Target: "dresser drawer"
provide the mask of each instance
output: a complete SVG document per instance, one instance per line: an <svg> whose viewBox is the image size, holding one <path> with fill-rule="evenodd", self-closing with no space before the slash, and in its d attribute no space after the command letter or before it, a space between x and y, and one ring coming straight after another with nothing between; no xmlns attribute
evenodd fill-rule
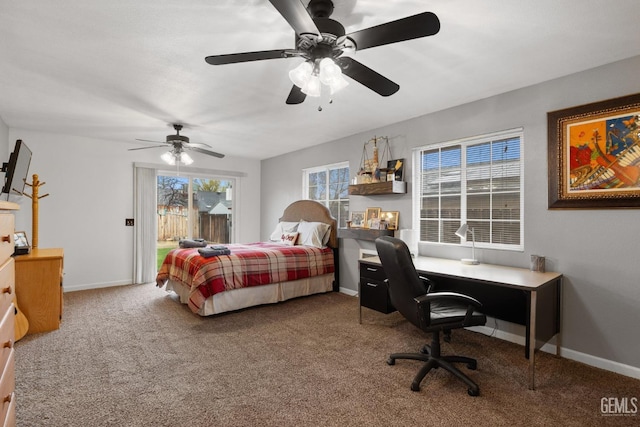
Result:
<svg viewBox="0 0 640 427"><path fill-rule="evenodd" d="M377 264L371 264L360 262L360 277L364 277L382 282L386 279L386 276L383 269L381 265Z"/></svg>
<svg viewBox="0 0 640 427"><path fill-rule="evenodd" d="M15 373L14 364L15 350L12 349L10 353L7 365L2 373L0 380L0 401L2 405L2 412L0 415L0 420L6 419L10 410L11 404L15 399L14 391L15 389Z"/></svg>
<svg viewBox="0 0 640 427"><path fill-rule="evenodd" d="M15 249L14 240L14 214L4 214L0 213L0 263L9 258L13 253Z"/></svg>
<svg viewBox="0 0 640 427"><path fill-rule="evenodd" d="M11 305L5 314L4 317L0 323L0 372L5 369L14 344L14 327L15 315L13 306Z"/></svg>
<svg viewBox="0 0 640 427"><path fill-rule="evenodd" d="M15 290L14 282L15 266L14 259L10 257L6 262L0 264L0 319L2 317L13 301Z"/></svg>

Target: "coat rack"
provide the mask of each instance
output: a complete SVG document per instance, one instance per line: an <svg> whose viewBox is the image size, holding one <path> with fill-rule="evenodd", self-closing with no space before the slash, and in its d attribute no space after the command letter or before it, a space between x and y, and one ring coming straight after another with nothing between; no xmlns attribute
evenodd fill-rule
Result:
<svg viewBox="0 0 640 427"><path fill-rule="evenodd" d="M39 187L45 184L45 182L40 182L37 174L33 174L33 180L32 184L25 182L25 184L32 188L32 195L27 194L22 192L22 194L32 199L32 248L38 248L38 219L39 199L43 198L49 195L48 193L41 196L38 195L39 191Z"/></svg>

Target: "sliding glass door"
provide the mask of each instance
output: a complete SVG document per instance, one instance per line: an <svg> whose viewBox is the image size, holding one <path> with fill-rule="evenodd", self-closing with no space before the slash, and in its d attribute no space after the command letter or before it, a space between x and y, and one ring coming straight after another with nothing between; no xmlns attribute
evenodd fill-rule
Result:
<svg viewBox="0 0 640 427"><path fill-rule="evenodd" d="M233 234L232 230L233 202L232 193L234 180L226 178L165 174L158 172L157 179L157 260L159 267L168 251L177 247L181 239L203 239L208 243L224 244L231 242Z"/></svg>

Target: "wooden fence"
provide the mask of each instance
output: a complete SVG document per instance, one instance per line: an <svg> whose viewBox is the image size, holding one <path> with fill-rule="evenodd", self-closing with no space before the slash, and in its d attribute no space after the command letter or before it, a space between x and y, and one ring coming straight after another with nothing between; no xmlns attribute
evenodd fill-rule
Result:
<svg viewBox="0 0 640 427"><path fill-rule="evenodd" d="M212 215L205 213L199 213L198 220L194 222L194 228L191 235L197 238L202 238L211 243L230 243L230 221L227 215ZM158 233L158 241L176 241L185 238L189 235L188 230L188 220L186 212L167 212L163 214L158 213L157 217Z"/></svg>

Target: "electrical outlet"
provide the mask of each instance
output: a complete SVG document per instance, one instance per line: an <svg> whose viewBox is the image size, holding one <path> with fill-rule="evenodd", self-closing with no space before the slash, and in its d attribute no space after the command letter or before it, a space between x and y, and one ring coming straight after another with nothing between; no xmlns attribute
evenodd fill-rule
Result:
<svg viewBox="0 0 640 427"><path fill-rule="evenodd" d="M126 218L125 221L125 226L134 226L134 219L132 218Z"/></svg>

